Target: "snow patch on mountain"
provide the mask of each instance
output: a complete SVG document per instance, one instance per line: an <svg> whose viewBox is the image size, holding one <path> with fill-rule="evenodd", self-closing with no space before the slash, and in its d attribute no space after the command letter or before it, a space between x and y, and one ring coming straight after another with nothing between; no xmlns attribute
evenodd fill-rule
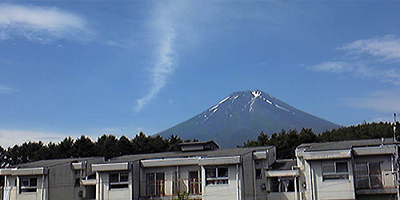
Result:
<svg viewBox="0 0 400 200"><path fill-rule="evenodd" d="M283 107L278 105L279 104L275 104L275 108L276 107L285 111L290 112L289 110Z"/></svg>
<svg viewBox="0 0 400 200"><path fill-rule="evenodd" d="M257 97L261 96L262 92L260 91L252 91L251 94L255 97L253 98L257 98Z"/></svg>
<svg viewBox="0 0 400 200"><path fill-rule="evenodd" d="M220 105L226 101L231 97L229 96L225 98L215 105L208 110L209 111L211 111L217 109L219 106Z"/></svg>

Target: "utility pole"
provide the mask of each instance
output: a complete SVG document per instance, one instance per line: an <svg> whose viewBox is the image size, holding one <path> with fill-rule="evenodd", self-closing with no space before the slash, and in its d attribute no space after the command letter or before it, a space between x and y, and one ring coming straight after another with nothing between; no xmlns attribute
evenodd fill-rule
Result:
<svg viewBox="0 0 400 200"><path fill-rule="evenodd" d="M393 116L394 117L393 132L394 130L393 142L395 145L395 151L396 149L395 156L395 165L396 175L397 193L397 200L400 200L400 188L399 171L399 157L398 146L396 136L396 127L397 123L396 114L395 112Z"/></svg>
<svg viewBox="0 0 400 200"><path fill-rule="evenodd" d="M394 113L394 126L393 124L394 136L393 135L394 142L398 141L396 139L396 126L397 124L396 113Z"/></svg>

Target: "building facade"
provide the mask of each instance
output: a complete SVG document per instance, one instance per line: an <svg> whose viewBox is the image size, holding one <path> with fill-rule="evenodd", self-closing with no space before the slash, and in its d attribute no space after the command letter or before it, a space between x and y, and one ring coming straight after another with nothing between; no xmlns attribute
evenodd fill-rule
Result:
<svg viewBox="0 0 400 200"><path fill-rule="evenodd" d="M0 169L0 174L6 178L2 198L6 200L72 200L85 199L108 200L151 200L176 199L178 195L186 195L189 199L208 200L354 200L367 200L371 199L388 200L398 199L398 142L391 139L374 139L370 140L360 140L303 144L297 147L295 154L296 158L292 160L276 160L276 150L274 146L227 149L220 149L214 141L205 142L185 143L181 144L181 151L158 153L130 155L113 158L106 162L101 158L46 160L24 164L9 168Z"/></svg>
<svg viewBox="0 0 400 200"><path fill-rule="evenodd" d="M72 200L91 199L95 199L95 186L86 186L81 184L82 182L91 178L95 178L95 174L91 170L90 166L94 163L99 163L104 162L104 158L83 158L79 159L68 159L46 160L23 164L7 168L0 169L0 175L4 176L4 181L3 200Z"/></svg>
<svg viewBox="0 0 400 200"><path fill-rule="evenodd" d="M382 200L397 199L398 191L397 184L398 168L397 163L399 143L390 139L373 139L369 140L360 140L322 143L302 144L296 149L297 165L301 173L299 184L301 199L314 200L319 199L323 200L334 199L359 199L357 200L377 199Z"/></svg>
<svg viewBox="0 0 400 200"><path fill-rule="evenodd" d="M92 165L93 171L95 171L97 179L96 188L96 200L103 200L133 199L137 200L158 199L171 199L178 194L187 193L190 199L217 200L264 199L267 194L265 189L266 181L262 181L256 178L262 176L262 172L269 168L275 161L275 147L236 148L234 149L203 148L210 142L200 143L185 144L182 148L182 152L171 152L128 156L124 156L113 159L106 163Z"/></svg>

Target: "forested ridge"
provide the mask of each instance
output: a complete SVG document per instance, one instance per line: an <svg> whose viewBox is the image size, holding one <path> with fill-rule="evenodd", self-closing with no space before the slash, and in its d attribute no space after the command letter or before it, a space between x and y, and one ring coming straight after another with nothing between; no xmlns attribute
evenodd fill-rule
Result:
<svg viewBox="0 0 400 200"><path fill-rule="evenodd" d="M47 145L42 142L28 142L5 149L0 146L0 167L3 167L41 160L48 159L91 157L99 156L107 159L123 155L175 151L179 150L178 144L184 141L178 136L172 135L166 139L160 136L148 136L141 132L131 139L124 136L117 138L116 136L104 134L95 141L83 135L76 139L68 137L58 143L49 142ZM282 131L278 133L274 133L270 136L261 132L256 140L250 140L242 145L246 147L265 146L276 146L277 154L277 159L294 158L294 151L297 146L303 143L323 142L349 140L393 137L393 125L389 123L380 122L382 123L372 123L346 127L326 131L320 134L316 134L310 129ZM184 140L187 141L196 141L195 139L191 140ZM399 135L398 130L395 135Z"/></svg>
<svg viewBox="0 0 400 200"><path fill-rule="evenodd" d="M310 129L303 129L299 131L295 130L291 130L287 131L283 130L279 133L275 133L270 136L262 132L258 137L257 140L251 140L247 141L244 145L245 147L266 146L275 146L277 153L277 159L295 158L295 151L296 147L303 143L327 142L349 140L365 139L388 138L393 138L394 134L393 124L386 122L382 122L378 123L366 123L358 125L346 127L342 127L338 129L328 130L320 134L316 134ZM396 138L400 135L399 128L396 131ZM398 122L395 127L400 127Z"/></svg>
<svg viewBox="0 0 400 200"><path fill-rule="evenodd" d="M16 145L7 149L0 147L0 157L1 167L20 164L35 161L47 159L74 158L85 157L104 157L107 159L119 156L133 154L150 153L172 151L179 150L178 144L184 141L176 136L172 135L167 139L165 139L160 136L148 136L141 132L132 139L122 136L119 138L113 135L109 135L105 134L98 138L95 142L88 137L83 135L75 140L69 136L57 144L52 142L45 144L41 141L37 142L26 142L21 145Z"/></svg>

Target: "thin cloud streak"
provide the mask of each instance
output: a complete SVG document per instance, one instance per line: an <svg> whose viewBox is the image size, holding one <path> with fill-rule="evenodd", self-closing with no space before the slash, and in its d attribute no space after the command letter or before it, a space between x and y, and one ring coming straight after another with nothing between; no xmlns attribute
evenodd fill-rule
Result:
<svg viewBox="0 0 400 200"><path fill-rule="evenodd" d="M156 61L151 71L151 80L152 84L147 95L137 100L137 104L135 108L134 108L136 112L140 112L140 110L144 108L165 86L168 78L173 72L177 65L177 58L176 60L177 53L174 47L176 36L176 31L174 27L174 23L170 16L169 10L171 9L159 6L158 9L163 9L165 10L157 13L162 13L156 17L155 21L155 28L160 34L158 37L158 47L155 52L156 56Z"/></svg>
<svg viewBox="0 0 400 200"><path fill-rule="evenodd" d="M82 37L82 35L86 35L90 33L86 27L86 23L84 19L78 15L61 10L55 7L46 7L10 4L2 3L0 6L0 40L6 40L18 37L23 37L30 41L35 41L44 43L48 43L55 39L68 38L68 39Z"/></svg>
<svg viewBox="0 0 400 200"><path fill-rule="evenodd" d="M156 54L155 58L156 62L151 69L151 85L146 95L136 101L134 110L139 113L149 102L155 98L158 94L166 85L169 78L177 67L179 54L178 49L182 52L191 51L202 44L203 40L207 42L210 38L209 36L229 34L244 27L238 25L246 21L252 22L257 21L256 26L251 23L247 24L249 30L255 30L273 32L278 31L281 23L291 16L281 11L290 9L290 13L297 12L297 9L293 9L276 2L271 2L262 7L248 4L243 4L244 7L233 6L231 3L222 1L215 2L203 1L157 1L155 8L151 13L155 14L150 23L154 25L152 32L154 40L159 48L155 50ZM251 12L244 11L250 9ZM266 24L261 27L260 24Z"/></svg>
<svg viewBox="0 0 400 200"><path fill-rule="evenodd" d="M307 67L307 69L315 71L323 72L340 73L353 71L353 66L350 64L346 62L336 62L332 61L330 62L324 62L313 66Z"/></svg>
<svg viewBox="0 0 400 200"><path fill-rule="evenodd" d="M16 92L17 90L13 88L3 85L0 85L0 94L6 94Z"/></svg>

